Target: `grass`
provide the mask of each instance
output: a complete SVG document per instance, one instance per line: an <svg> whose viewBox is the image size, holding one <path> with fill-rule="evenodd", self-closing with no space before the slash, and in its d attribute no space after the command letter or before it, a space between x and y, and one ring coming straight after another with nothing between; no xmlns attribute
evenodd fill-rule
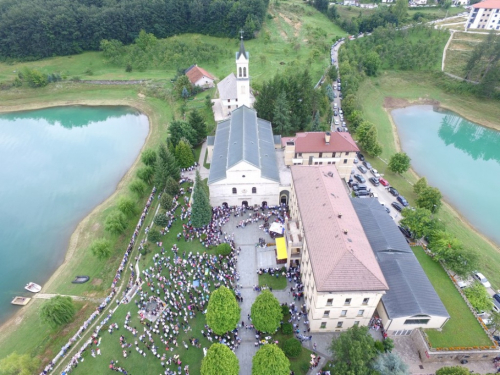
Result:
<svg viewBox="0 0 500 375"><path fill-rule="evenodd" d="M472 121L498 128L498 118L500 118L500 107L497 102L466 95L456 95L445 92L439 87L439 83L442 78L432 73L416 72L385 72L379 77L365 80L358 91L358 100L368 121L376 124L378 132L378 138L384 149L380 158L367 158L370 163L414 206L416 196L413 192L412 184L417 181L417 176L409 171L401 176L390 172L386 163L393 154L398 150L397 143L389 115L384 108L384 102L386 98L395 98L410 103L425 100L439 101L440 105L456 112ZM481 261L481 270L490 281L495 289L500 288L500 275L497 271L500 267L500 252L498 248L473 229L461 216L448 205L444 205L436 216L446 225L446 229L460 240L466 248L474 249L479 252Z"/></svg>
<svg viewBox="0 0 500 375"><path fill-rule="evenodd" d="M491 342L478 321L469 309L465 302L448 275L444 270L440 264L427 255L421 247L413 247L412 249L425 272L446 308L450 316L449 320L445 325L441 332L434 330L425 330L431 344L435 348L485 346L491 346Z"/></svg>
<svg viewBox="0 0 500 375"><path fill-rule="evenodd" d="M487 35L479 34L469 34L462 32L455 32L446 53L445 64L445 71L460 77L465 77L465 68L473 50L478 44L486 39ZM480 77L471 77L472 80L476 80Z"/></svg>
<svg viewBox="0 0 500 375"><path fill-rule="evenodd" d="M269 274L261 274L263 275L259 275L259 286L267 286L273 289L274 290L282 290L286 288L287 286L287 280L285 276L279 275L278 277L274 276L272 276Z"/></svg>

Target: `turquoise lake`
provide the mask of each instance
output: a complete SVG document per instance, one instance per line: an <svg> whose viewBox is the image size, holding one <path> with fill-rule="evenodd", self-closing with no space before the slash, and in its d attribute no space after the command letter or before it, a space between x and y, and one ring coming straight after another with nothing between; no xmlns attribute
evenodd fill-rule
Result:
<svg viewBox="0 0 500 375"><path fill-rule="evenodd" d="M473 123L452 112L434 109L431 105L418 105L392 111L392 116L396 124L402 148L411 157L411 165L417 174L426 177L430 185L439 188L446 200L463 215L470 224L500 246L500 199L498 195L500 186L500 132Z"/></svg>
<svg viewBox="0 0 500 375"><path fill-rule="evenodd" d="M35 111L0 114L0 254L2 260L0 264L0 324L19 308L9 303L15 295L30 296L23 288L30 281L43 285L63 261L71 235L80 221L98 205L109 197L138 156L148 134L149 124L146 116L128 107L74 107L49 108Z"/></svg>

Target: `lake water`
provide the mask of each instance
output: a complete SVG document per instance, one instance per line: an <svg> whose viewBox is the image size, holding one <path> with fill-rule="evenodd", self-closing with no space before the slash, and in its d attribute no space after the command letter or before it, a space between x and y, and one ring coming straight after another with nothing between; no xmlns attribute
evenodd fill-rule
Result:
<svg viewBox="0 0 500 375"><path fill-rule="evenodd" d="M99 204L113 193L118 183L136 159L148 134L149 126L147 117L128 107L58 107L34 111L0 114L0 324L19 308L9 304L14 295L30 295L24 289L25 284L31 280L42 285L63 261L70 237L79 222Z"/></svg>
<svg viewBox="0 0 500 375"><path fill-rule="evenodd" d="M446 200L450 203L476 228L500 246L500 200L499 196L500 180L500 132L469 122L453 112L436 110L432 106L420 105L393 110L392 115L397 127L402 149L411 157L411 164L416 173L427 178L429 184L439 188Z"/></svg>

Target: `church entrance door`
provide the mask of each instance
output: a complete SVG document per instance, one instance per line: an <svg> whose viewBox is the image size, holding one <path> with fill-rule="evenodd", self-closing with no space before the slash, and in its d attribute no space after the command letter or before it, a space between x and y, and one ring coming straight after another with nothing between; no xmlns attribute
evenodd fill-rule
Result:
<svg viewBox="0 0 500 375"><path fill-rule="evenodd" d="M242 206L247 207L248 207L248 202L247 201L243 201L242 204Z"/></svg>

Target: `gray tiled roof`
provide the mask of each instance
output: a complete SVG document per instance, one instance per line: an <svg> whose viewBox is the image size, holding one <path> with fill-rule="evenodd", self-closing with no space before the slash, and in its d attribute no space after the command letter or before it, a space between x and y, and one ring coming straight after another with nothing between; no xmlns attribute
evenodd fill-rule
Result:
<svg viewBox="0 0 500 375"><path fill-rule="evenodd" d="M274 142L271 123L265 120L259 119L255 110L242 106L232 112L230 119L218 123L215 137L214 148L208 183L210 184L226 178L226 170L234 166L242 161L244 161L260 169L261 173L261 177L279 182L279 173L275 155Z"/></svg>
<svg viewBox="0 0 500 375"><path fill-rule="evenodd" d="M219 93L219 97L221 100L236 99L237 97L237 81L236 76L232 73L226 77L221 81L217 84L217 86Z"/></svg>
<svg viewBox="0 0 500 375"><path fill-rule="evenodd" d="M382 298L385 307L390 319L424 314L434 316L449 317L448 313L417 259L394 221L386 212L377 199L365 199L353 198L352 203L389 286L389 290Z"/></svg>
<svg viewBox="0 0 500 375"><path fill-rule="evenodd" d="M213 146L215 141L215 136L207 136L207 146Z"/></svg>

